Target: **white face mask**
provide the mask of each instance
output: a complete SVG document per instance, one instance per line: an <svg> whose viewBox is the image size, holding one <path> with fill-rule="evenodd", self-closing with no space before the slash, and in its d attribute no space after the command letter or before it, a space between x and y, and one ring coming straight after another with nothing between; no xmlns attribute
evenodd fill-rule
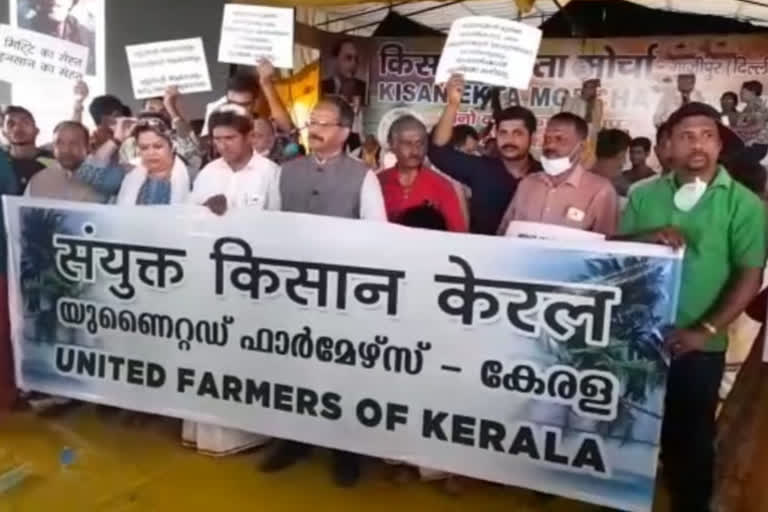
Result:
<svg viewBox="0 0 768 512"><path fill-rule="evenodd" d="M697 176L694 181L683 185L678 189L674 196L674 203L676 208L684 212L688 212L695 206L705 193L707 188L707 184Z"/></svg>
<svg viewBox="0 0 768 512"><path fill-rule="evenodd" d="M571 160L572 154L577 153L581 147L577 147L575 152L568 156L557 158L549 158L543 155L541 156L541 160L542 167L545 173L550 176L557 176L562 174L571 169L575 165Z"/></svg>

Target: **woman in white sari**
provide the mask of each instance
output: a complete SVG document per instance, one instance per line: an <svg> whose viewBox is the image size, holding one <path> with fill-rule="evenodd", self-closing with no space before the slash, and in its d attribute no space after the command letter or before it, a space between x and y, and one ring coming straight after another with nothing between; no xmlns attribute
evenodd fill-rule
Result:
<svg viewBox="0 0 768 512"><path fill-rule="evenodd" d="M161 116L143 114L138 120L123 118L118 120L114 130L114 138L104 143L93 156L87 159L84 171L88 176L84 180L101 192L116 193L116 205L153 205L182 204L186 202L191 189L190 169L176 153L173 146L172 133L168 125ZM138 157L129 164L117 165L112 164L123 141L132 136L136 141Z"/></svg>

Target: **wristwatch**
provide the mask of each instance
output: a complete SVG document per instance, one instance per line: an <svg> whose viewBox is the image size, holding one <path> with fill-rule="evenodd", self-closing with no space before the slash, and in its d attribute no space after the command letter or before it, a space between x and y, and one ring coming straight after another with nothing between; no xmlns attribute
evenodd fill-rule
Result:
<svg viewBox="0 0 768 512"><path fill-rule="evenodd" d="M701 322L701 327L707 331L710 335L714 336L718 334L718 330L714 325L709 322Z"/></svg>

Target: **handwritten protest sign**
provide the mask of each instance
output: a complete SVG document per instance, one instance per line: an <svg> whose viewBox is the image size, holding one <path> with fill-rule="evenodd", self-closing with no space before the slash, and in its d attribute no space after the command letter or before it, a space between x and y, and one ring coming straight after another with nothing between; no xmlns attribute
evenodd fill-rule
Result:
<svg viewBox="0 0 768 512"><path fill-rule="evenodd" d="M7 25L0 25L0 78L10 82L18 82L26 80L54 79L67 80L78 80L83 78L88 61L88 48L57 38L27 30L14 28Z"/></svg>
<svg viewBox="0 0 768 512"><path fill-rule="evenodd" d="M132 81L134 96L138 99L162 96L167 86L177 86L182 93L211 91L211 83L206 59L201 38L186 39L127 46L126 50Z"/></svg>
<svg viewBox="0 0 768 512"><path fill-rule="evenodd" d="M220 62L249 65L255 65L260 58L269 59L276 68L293 68L293 46L294 28L293 9L231 4L225 5L218 58Z"/></svg>
<svg viewBox="0 0 768 512"><path fill-rule="evenodd" d="M435 77L436 83L445 83L453 73L462 73L467 81L520 89L527 89L533 73L533 69L543 33L538 29L519 22L486 16L458 18L452 25L442 53Z"/></svg>

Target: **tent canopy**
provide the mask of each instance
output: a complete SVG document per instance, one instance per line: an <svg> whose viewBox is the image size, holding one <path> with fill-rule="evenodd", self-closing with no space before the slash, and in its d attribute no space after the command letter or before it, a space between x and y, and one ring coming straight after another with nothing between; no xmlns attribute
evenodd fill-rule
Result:
<svg viewBox="0 0 768 512"><path fill-rule="evenodd" d="M314 7L323 12L325 20L315 26L322 29L348 32L352 34L366 36L372 35L381 21L385 19L390 10L419 24L444 32L448 30L452 21L463 16L476 15L496 16L511 19L519 19L525 23L538 26L560 11L558 5L599 3L599 0L455 0L430 1L392 0L388 2L368 2L362 3L358 0L240 0L246 3L267 3L275 5ZM709 15L718 16L752 24L768 26L768 0L630 0L635 4L645 7L680 13ZM680 27L681 32L696 27ZM611 4L624 2L614 0Z"/></svg>

